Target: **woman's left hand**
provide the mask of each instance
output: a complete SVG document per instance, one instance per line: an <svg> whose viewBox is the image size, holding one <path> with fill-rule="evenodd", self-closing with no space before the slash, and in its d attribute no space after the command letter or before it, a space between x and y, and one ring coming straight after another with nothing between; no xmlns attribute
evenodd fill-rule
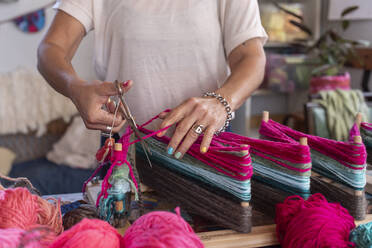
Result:
<svg viewBox="0 0 372 248"><path fill-rule="evenodd" d="M171 139L167 148L167 152L169 155L173 154L178 159L182 158L183 156L200 135L194 130L194 126L203 125L204 136L200 148L200 153L206 153L208 150L212 139L215 132L219 130L225 123L227 115L225 108L216 98L210 97L194 97L187 100L175 108L169 113L161 112L160 117L163 121L158 129L161 129L171 125L177 124L176 129ZM158 136L162 136L166 133L164 132L158 134Z"/></svg>

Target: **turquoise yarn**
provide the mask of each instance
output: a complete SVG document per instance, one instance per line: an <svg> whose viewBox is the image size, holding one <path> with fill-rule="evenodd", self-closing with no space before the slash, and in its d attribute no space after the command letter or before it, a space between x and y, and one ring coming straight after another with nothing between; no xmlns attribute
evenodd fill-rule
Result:
<svg viewBox="0 0 372 248"><path fill-rule="evenodd" d="M360 225L356 228L350 233L350 241L356 244L356 247L361 248L372 248L372 222L368 222L370 223Z"/></svg>

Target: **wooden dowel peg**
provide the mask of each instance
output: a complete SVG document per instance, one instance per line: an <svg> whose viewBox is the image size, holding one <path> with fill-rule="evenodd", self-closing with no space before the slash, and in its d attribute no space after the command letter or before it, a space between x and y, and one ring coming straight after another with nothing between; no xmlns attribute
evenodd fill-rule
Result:
<svg viewBox="0 0 372 248"><path fill-rule="evenodd" d="M355 190L354 193L355 196L363 196L363 191L361 190Z"/></svg>
<svg viewBox="0 0 372 248"><path fill-rule="evenodd" d="M361 144L362 142L362 137L360 136L355 136L353 137L354 143L358 143Z"/></svg>
<svg viewBox="0 0 372 248"><path fill-rule="evenodd" d="M122 151L122 144L120 143L115 143L114 148L115 151Z"/></svg>
<svg viewBox="0 0 372 248"><path fill-rule="evenodd" d="M122 201L117 201L119 202L115 202L115 208L117 212L121 212L123 210L124 206Z"/></svg>
<svg viewBox="0 0 372 248"><path fill-rule="evenodd" d="M360 129L361 122L362 124L363 114L360 112L359 111L356 115L356 119L355 122Z"/></svg>
<svg viewBox="0 0 372 248"><path fill-rule="evenodd" d="M299 142L301 145L308 146L308 141L307 137L301 137L299 140Z"/></svg>
<svg viewBox="0 0 372 248"><path fill-rule="evenodd" d="M269 120L269 112L267 111L263 111L262 118L262 119L264 122L268 122Z"/></svg>
<svg viewBox="0 0 372 248"><path fill-rule="evenodd" d="M241 144L240 147L245 148L245 147L249 147L249 145L245 144ZM250 154L249 153L249 150L245 150L243 154L246 155Z"/></svg>

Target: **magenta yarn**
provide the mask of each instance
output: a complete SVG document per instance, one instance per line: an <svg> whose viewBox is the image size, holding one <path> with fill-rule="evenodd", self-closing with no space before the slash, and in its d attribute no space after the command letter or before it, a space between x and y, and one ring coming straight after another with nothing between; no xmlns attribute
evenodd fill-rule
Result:
<svg viewBox="0 0 372 248"><path fill-rule="evenodd" d="M291 143L296 142L295 140L298 140L302 137L307 137L308 141L309 147L337 161L347 167L354 170L363 170L365 167L354 167L349 165L363 165L366 163L366 159L367 155L365 146L362 144L356 144L353 142L342 142L306 134L296 131L288 127L271 120L267 122L262 121L259 132L262 135L272 140Z"/></svg>
<svg viewBox="0 0 372 248"><path fill-rule="evenodd" d="M200 248L204 247L198 236L194 232L190 225L180 216L179 208L176 208L176 214L170 212L160 211L155 211L142 216L131 225L122 238L121 247L126 248Z"/></svg>
<svg viewBox="0 0 372 248"><path fill-rule="evenodd" d="M204 154L200 153L200 148L203 137L202 134L191 146L187 153L201 161L207 165L228 176L236 179L241 181L246 180L251 178L253 173L252 161L249 152L249 146L242 147L237 143L215 137L212 140L208 152ZM157 131L151 130L144 128L153 121L159 118L159 114L142 125L138 127L140 131L147 135L142 138L145 139L154 136L154 138L164 143L168 144L171 138L166 136L161 137L157 137L156 134L166 130L171 127L169 126ZM236 156L226 153L232 151L247 151L247 155L240 157ZM130 145L139 141L137 140L130 143ZM163 112L168 112L171 110L167 110ZM124 134L121 139L125 138ZM222 144L229 144L227 146Z"/></svg>
<svg viewBox="0 0 372 248"><path fill-rule="evenodd" d="M361 123L361 127L363 127L365 129L372 131L372 123Z"/></svg>
<svg viewBox="0 0 372 248"><path fill-rule="evenodd" d="M338 203L328 203L323 195L318 193L313 195L306 201L299 196L289 196L283 203L277 204L276 209L276 219L275 217L277 235L281 245L284 248L343 248L354 247L353 243L349 241L349 236L350 232L355 226L354 220L347 210Z"/></svg>
<svg viewBox="0 0 372 248"><path fill-rule="evenodd" d="M349 140L347 140L351 143L355 142L354 141L354 136L361 136L360 130L357 124L354 124L350 130L349 135Z"/></svg>
<svg viewBox="0 0 372 248"><path fill-rule="evenodd" d="M58 236L48 248L120 248L120 241L121 237L117 230L108 223L104 221L97 219L84 219L75 225Z"/></svg>

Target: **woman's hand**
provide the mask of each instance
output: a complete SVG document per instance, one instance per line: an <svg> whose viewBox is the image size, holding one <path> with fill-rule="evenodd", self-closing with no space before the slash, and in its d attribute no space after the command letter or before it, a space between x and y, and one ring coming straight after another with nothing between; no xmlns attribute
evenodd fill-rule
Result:
<svg viewBox="0 0 372 248"><path fill-rule="evenodd" d="M112 132L118 132L123 126L125 122L120 114L117 114L114 122L114 115L115 103L109 101L109 97L118 94L118 91L113 83L95 80L90 82L82 81L72 83L69 89L69 96L77 108L81 115L87 128L92 129L101 130L105 132L109 132L109 127L113 126ZM132 85L132 81L128 81L121 85L124 93L130 89ZM102 108L105 104L107 106L108 112Z"/></svg>
<svg viewBox="0 0 372 248"><path fill-rule="evenodd" d="M215 132L219 130L225 123L227 115L225 108L217 99L210 97L195 97L187 100L169 113L164 112L160 114L160 118L164 119L159 129L161 129L174 124L178 124L168 146L167 151L169 155L173 154L178 159L180 159L197 139L199 135L193 129L194 125L202 125L204 128L204 136L201 145L200 152L205 154L208 150L212 139ZM158 136L163 136L165 132L158 134Z"/></svg>

